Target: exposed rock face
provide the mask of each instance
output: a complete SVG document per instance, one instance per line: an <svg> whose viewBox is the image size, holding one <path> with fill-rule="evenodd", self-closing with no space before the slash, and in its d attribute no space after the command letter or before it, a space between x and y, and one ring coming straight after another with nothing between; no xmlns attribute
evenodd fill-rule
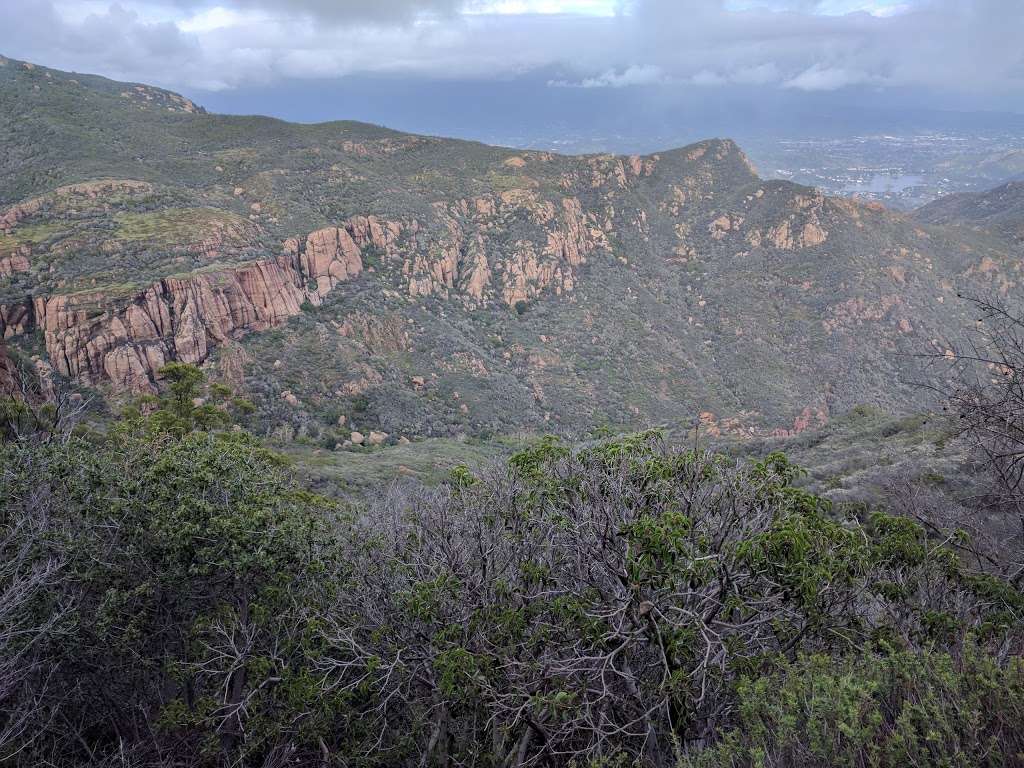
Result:
<svg viewBox="0 0 1024 768"><path fill-rule="evenodd" d="M415 226L417 247L403 256L403 271L410 297L460 295L471 305L481 305L496 300L509 306L532 299L549 289L556 294L572 291L576 282L576 271L596 250L609 248L607 236L592 213L585 213L578 198L564 197L559 206L528 189L512 189L500 194L460 200L451 204L438 203L433 207L442 226L438 232L428 232ZM507 222L516 219L528 221L541 233L542 239L516 239L509 248L498 246L493 239L507 231Z"/></svg>
<svg viewBox="0 0 1024 768"><path fill-rule="evenodd" d="M116 193L141 194L152 191L152 186L145 182L130 180L99 180L60 187L48 194L25 201L8 209L0 215L0 230L9 231L21 220L37 213L46 206L65 199L78 197L93 199Z"/></svg>
<svg viewBox="0 0 1024 768"><path fill-rule="evenodd" d="M793 250L813 247L825 243L829 234L823 225L822 220L827 214L827 202L822 194L813 195L796 195L792 202L793 213L764 232L755 230L748 234L747 241L754 246L769 245L782 250Z"/></svg>
<svg viewBox="0 0 1024 768"><path fill-rule="evenodd" d="M345 281L359 274L362 270L361 250L346 227L330 227L312 232L303 242L295 238L285 241L285 252L294 257L298 271L316 284L310 287L311 299L318 305L324 296L338 283Z"/></svg>
<svg viewBox="0 0 1024 768"><path fill-rule="evenodd" d="M334 286L360 274L363 269L362 252L370 247L383 256L397 258L397 243L404 230L402 223L382 220L372 216L354 216L338 227L330 227L318 230L303 238L290 238L284 242L284 253L291 258L295 269L312 284L304 286L312 304L318 305ZM413 221L411 228L414 232L419 226Z"/></svg>
<svg viewBox="0 0 1024 768"><path fill-rule="evenodd" d="M33 322L32 306L31 302L6 305L0 305L0 338L6 339L23 333L31 329Z"/></svg>
<svg viewBox="0 0 1024 768"><path fill-rule="evenodd" d="M596 188L612 185L622 189L627 188L633 180L642 176L651 176L660 158L656 155L644 158L637 156L624 157L612 155L603 155L588 159L591 173L591 187Z"/></svg>
<svg viewBox="0 0 1024 768"><path fill-rule="evenodd" d="M30 264L28 257L31 251L26 247L19 250L19 252L12 255L0 257L0 277L9 277L18 272L27 272L30 268Z"/></svg>
<svg viewBox="0 0 1024 768"><path fill-rule="evenodd" d="M197 364L205 360L213 348L249 332L269 329L300 313L304 300L318 301L338 283L358 275L362 268L359 250L345 229L335 228L312 233L301 248L291 243L291 251L275 261L259 261L224 270L204 272L181 278L165 278L124 302L113 301L101 292L37 297L33 302L0 307L0 335L7 338L37 327L43 331L47 352L56 371L89 386L107 382L118 392L153 392L156 373L168 360Z"/></svg>

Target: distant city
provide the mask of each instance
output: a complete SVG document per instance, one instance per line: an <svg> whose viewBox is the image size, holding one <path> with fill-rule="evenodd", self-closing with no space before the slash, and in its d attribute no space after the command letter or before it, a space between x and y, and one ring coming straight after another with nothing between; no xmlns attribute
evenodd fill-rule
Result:
<svg viewBox="0 0 1024 768"><path fill-rule="evenodd" d="M763 176L788 179L801 184L817 186L830 194L851 196L880 201L892 208L903 210L915 208L947 194L984 190L1013 178L1024 177L1024 135L993 135L928 133L924 134L855 136L845 139L807 139L757 143L748 146L748 152Z"/></svg>

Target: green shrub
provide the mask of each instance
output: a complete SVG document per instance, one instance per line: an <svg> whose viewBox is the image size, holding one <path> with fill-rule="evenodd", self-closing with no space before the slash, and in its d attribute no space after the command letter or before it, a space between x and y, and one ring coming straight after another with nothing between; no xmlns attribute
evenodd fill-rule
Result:
<svg viewBox="0 0 1024 768"><path fill-rule="evenodd" d="M681 768L800 766L807 768L901 768L914 765L972 768L1024 765L1024 663L1018 655L1003 663L970 645L958 656L932 651L859 654L842 658L820 655L804 656L769 675L745 680L739 687L738 715L734 727L724 734L720 744L681 761Z"/></svg>

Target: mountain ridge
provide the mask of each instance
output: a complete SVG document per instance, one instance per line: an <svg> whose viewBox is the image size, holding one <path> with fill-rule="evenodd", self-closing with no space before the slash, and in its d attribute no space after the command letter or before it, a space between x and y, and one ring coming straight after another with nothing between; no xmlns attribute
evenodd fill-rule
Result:
<svg viewBox="0 0 1024 768"><path fill-rule="evenodd" d="M647 156L563 156L402 133L346 121L302 127L268 119L225 117L170 107L109 86L97 104L75 78L10 62L0 70L0 125L8 144L0 193L0 336L50 360L56 376L119 392L154 391L160 366L171 359L204 364L252 398L267 433L341 443L350 427L416 436L501 433L518 429L583 431L603 423L691 422L712 433L779 434L804 430L863 402L898 411L915 408L920 397L905 351L945 353L948 338L970 327L969 313L956 296L963 284L1006 292L1018 281L1019 261L1004 242L964 234L787 182L760 179L735 142L718 138ZM69 148L55 165L48 154L28 158L27 136L41 129Z"/></svg>
<svg viewBox="0 0 1024 768"><path fill-rule="evenodd" d="M1008 181L983 192L955 194L943 197L914 211L915 219L929 224L962 226L989 232L1005 238L1013 245L1024 244L1024 179Z"/></svg>

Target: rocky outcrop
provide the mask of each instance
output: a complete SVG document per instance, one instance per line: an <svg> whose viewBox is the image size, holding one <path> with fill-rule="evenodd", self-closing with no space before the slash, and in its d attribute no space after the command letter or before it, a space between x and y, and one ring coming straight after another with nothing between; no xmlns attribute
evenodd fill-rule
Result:
<svg viewBox="0 0 1024 768"><path fill-rule="evenodd" d="M27 200L8 209L0 214L0 230L9 231L20 221L37 213L48 206L64 203L76 199L93 200L114 194L144 194L152 191L152 187L149 183L132 180L108 180L86 182L59 187L49 194Z"/></svg>
<svg viewBox="0 0 1024 768"><path fill-rule="evenodd" d="M102 293L51 296L34 300L34 322L43 332L47 351L56 370L87 385L109 382L116 391L151 391L156 372L170 359L199 364L208 357L212 348L244 333L269 329L299 313L304 296L295 272L277 262L257 262L237 268L161 280L123 305L112 304Z"/></svg>
<svg viewBox="0 0 1024 768"><path fill-rule="evenodd" d="M12 254L5 256L0 256L0 277L9 277L18 272L26 272L30 270L29 256L31 252L27 246L19 249L17 253Z"/></svg>
<svg viewBox="0 0 1024 768"><path fill-rule="evenodd" d="M32 304L29 300L25 302L5 305L0 305L0 339L7 339L24 333L32 328L33 322Z"/></svg>
<svg viewBox="0 0 1024 768"><path fill-rule="evenodd" d="M577 270L595 250L609 250L607 235L593 214L584 212L580 200L567 196L557 203L542 199L536 192L526 189L512 189L500 194L460 200L452 204L438 203L433 207L441 226L431 232L420 228L415 250L403 256L402 272L411 297L460 295L469 305L483 305L495 299L509 306L533 299L548 289L556 294L572 291L575 286ZM524 235L509 244L505 242L510 222L524 222Z"/></svg>
<svg viewBox="0 0 1024 768"><path fill-rule="evenodd" d="M361 250L346 227L332 227L315 231L307 236L304 242L294 238L285 242L285 252L294 258L296 269L312 283L308 288L314 303L319 304L323 298L335 285L359 274L362 269Z"/></svg>
<svg viewBox="0 0 1024 768"><path fill-rule="evenodd" d="M454 294L479 305L495 299L509 306L534 298L547 289L557 294L574 290L577 270L596 249L608 249L607 235L576 198L566 197L558 203L541 199L531 190L510 190L503 193L434 206L440 226L422 227L417 221L393 222L365 215L285 241L282 255L276 259L163 279L127 299L109 297L101 291L39 297L29 302L0 307L0 336L9 337L40 328L54 370L85 385L108 384L118 392L154 392L157 371L170 360L203 363L214 348L247 333L275 327L301 312L304 301L318 306L337 285L358 276L364 269L364 252L400 266L411 297ZM505 234L509 218L527 219L534 235L499 249L491 239ZM119 187L112 186L77 190L74 194L96 194ZM626 163L628 174L645 173L644 167Z"/></svg>
<svg viewBox="0 0 1024 768"><path fill-rule="evenodd" d="M398 258L398 242L405 228L415 232L419 226L414 222L404 227L401 223L383 220L373 216L356 216L349 219L340 226L321 229L311 233L304 238L290 238L284 242L285 255L292 259L294 268L309 281L305 287L308 299L317 306L334 286L360 274L363 269L363 251L370 248L383 257Z"/></svg>
<svg viewBox="0 0 1024 768"><path fill-rule="evenodd" d="M626 189L635 180L641 177L649 176L653 173L659 159L657 155L642 157L636 155L625 157L613 155L599 155L587 159L591 175L590 183L593 188L612 186L621 189Z"/></svg>
<svg viewBox="0 0 1024 768"><path fill-rule="evenodd" d="M331 228L312 233L302 242L290 240L283 255L276 260L253 262L230 268L162 279L126 301L95 292L39 297L30 302L0 307L0 335L6 338L37 328L42 331L48 355L56 371L85 385L108 384L117 392L153 392L157 371L171 359L196 364L205 361L213 348L247 333L269 329L300 313L304 301L320 301L334 286L359 274L363 268L359 249L346 228ZM383 230L376 233L366 221L366 242L385 239Z"/></svg>
<svg viewBox="0 0 1024 768"><path fill-rule="evenodd" d="M764 231L754 230L747 235L747 241L752 247L769 246L782 250L794 250L813 247L826 243L829 233L822 221L828 216L827 201L821 193L812 195L795 195L789 205L793 212Z"/></svg>
<svg viewBox="0 0 1024 768"><path fill-rule="evenodd" d="M810 429L827 425L829 420L828 408L823 405L805 406L799 415L795 417L791 428L777 428L770 433L775 437L792 437Z"/></svg>

